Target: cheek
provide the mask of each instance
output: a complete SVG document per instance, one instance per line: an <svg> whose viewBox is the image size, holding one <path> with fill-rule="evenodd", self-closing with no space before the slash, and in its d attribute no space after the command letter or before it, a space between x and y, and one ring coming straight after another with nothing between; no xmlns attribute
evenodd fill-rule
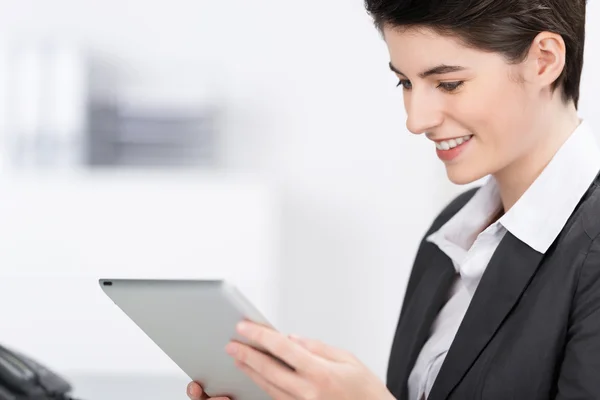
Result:
<svg viewBox="0 0 600 400"><path fill-rule="evenodd" d="M453 112L461 125L465 126L469 131L478 136L478 141L486 146L493 147L498 151L518 147L520 140L520 134L531 120L525 94L517 84L512 82L508 83L504 82L475 87L452 103Z"/></svg>

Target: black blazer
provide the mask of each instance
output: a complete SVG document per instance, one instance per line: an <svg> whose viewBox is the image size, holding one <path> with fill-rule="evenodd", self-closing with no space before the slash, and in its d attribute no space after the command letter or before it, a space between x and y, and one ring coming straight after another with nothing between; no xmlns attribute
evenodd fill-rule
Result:
<svg viewBox="0 0 600 400"><path fill-rule="evenodd" d="M600 180L597 176L545 256L539 253L507 232L488 265L432 389L428 400L458 399L473 400L600 399L600 189ZM429 334L432 323L447 299L456 272L450 259L436 246L422 239L409 280L392 347L387 374L387 386L397 399L407 399L407 381L417 357ZM453 200L437 217L425 236L437 230L465 205L477 189L472 189Z"/></svg>

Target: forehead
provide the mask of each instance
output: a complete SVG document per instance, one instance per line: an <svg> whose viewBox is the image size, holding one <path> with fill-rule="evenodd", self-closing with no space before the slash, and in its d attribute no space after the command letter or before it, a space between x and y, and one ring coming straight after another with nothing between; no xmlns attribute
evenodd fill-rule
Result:
<svg viewBox="0 0 600 400"><path fill-rule="evenodd" d="M456 50L465 47L460 44L458 39L447 35L441 35L430 28L417 26L411 27L396 27L384 26L383 31L384 38L389 47L397 47L405 49L412 49L417 50L426 44L429 47L452 50Z"/></svg>
<svg viewBox="0 0 600 400"><path fill-rule="evenodd" d="M479 64L490 61L491 54L468 47L457 38L449 35L442 35L429 28L421 27L384 27L383 32L390 56L390 60L393 65L403 71L420 71L440 64L453 65L461 65L467 67L475 67Z"/></svg>

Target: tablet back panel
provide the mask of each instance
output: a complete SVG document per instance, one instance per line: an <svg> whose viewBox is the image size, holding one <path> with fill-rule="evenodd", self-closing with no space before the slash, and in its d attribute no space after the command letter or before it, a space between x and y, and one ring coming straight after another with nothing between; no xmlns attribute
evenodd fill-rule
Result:
<svg viewBox="0 0 600 400"><path fill-rule="evenodd" d="M231 339L244 341L235 331L236 324L245 318L270 326L264 318L234 287L223 281L178 280L100 279L100 286L119 308L168 356L193 380L202 384L209 396L226 395L231 396L237 400L261 400L269 398L260 388L234 365L234 361L225 351L225 347Z"/></svg>

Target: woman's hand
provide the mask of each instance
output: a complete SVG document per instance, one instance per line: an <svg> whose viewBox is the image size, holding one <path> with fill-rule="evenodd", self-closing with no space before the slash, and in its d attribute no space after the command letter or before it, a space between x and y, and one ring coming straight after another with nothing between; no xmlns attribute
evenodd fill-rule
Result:
<svg viewBox="0 0 600 400"><path fill-rule="evenodd" d="M294 370L249 346L236 342L229 343L226 350L236 361L236 365L243 371L258 385L275 400L318 400L355 399L390 400L394 398L381 381L351 354L331 347L317 341L290 336L285 336L273 330L251 322L244 321L238 325L238 333L291 366Z"/></svg>

